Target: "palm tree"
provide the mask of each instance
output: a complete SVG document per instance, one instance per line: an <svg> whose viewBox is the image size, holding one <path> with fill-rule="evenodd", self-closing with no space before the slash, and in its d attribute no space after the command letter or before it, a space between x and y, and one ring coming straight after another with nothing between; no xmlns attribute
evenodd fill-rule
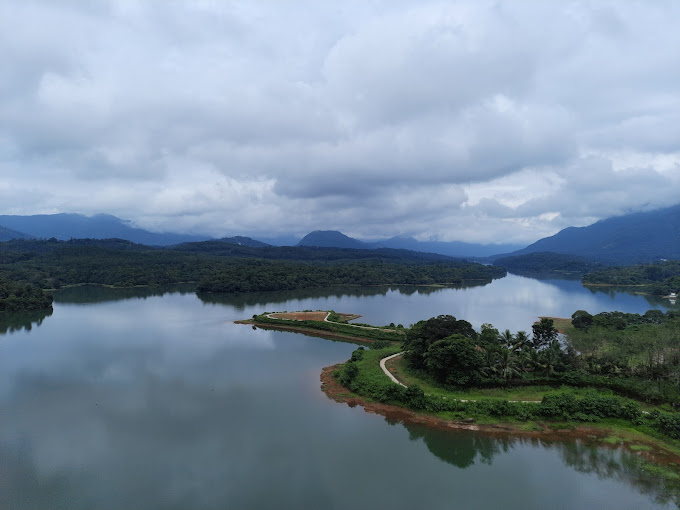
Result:
<svg viewBox="0 0 680 510"><path fill-rule="evenodd" d="M515 376L519 376L521 372L517 369L518 363L518 356L514 351L506 347L501 347L499 351L496 366L496 371L501 377L507 381Z"/></svg>

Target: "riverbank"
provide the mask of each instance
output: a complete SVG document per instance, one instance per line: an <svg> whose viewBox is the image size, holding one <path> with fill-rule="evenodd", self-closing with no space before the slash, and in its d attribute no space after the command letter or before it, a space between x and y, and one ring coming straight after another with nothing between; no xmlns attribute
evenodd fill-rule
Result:
<svg viewBox="0 0 680 510"><path fill-rule="evenodd" d="M361 406L366 412L382 416L390 423L415 424L445 430L473 431L496 436L509 437L518 436L546 440L578 440L589 444L615 448L623 448L640 456L646 461L656 465L667 466L671 471L664 473L666 477L674 478L678 475L675 468L680 465L680 447L674 446L630 428L607 423L586 425L573 422L554 422L540 421L516 422L487 418L482 423L470 418L457 420L443 417L436 414L419 411L393 404L378 402L354 393L340 384L337 376L344 363L323 368L320 377L321 389L331 400L352 407Z"/></svg>

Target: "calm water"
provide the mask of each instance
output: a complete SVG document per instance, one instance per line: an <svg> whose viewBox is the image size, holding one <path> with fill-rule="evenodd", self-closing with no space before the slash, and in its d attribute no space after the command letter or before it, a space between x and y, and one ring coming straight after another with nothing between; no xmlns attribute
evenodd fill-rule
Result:
<svg viewBox="0 0 680 510"><path fill-rule="evenodd" d="M589 292L576 282L540 281L511 276L484 287L437 290L368 289L257 294L200 299L191 292L119 291L88 287L59 293L52 316L25 316L0 325L0 509L104 509L395 508L614 509L667 508L658 498L661 488L637 469L636 457L614 450L594 448L580 442L540 442L391 424L382 417L330 401L319 390L320 367L346 360L355 346L290 333L256 330L230 322L265 310L326 309L363 313L365 322L406 324L447 312L474 323L491 322L500 329L528 329L538 315L568 316L577 309L643 312L652 306L664 309L664 302L651 303L641 296Z"/></svg>

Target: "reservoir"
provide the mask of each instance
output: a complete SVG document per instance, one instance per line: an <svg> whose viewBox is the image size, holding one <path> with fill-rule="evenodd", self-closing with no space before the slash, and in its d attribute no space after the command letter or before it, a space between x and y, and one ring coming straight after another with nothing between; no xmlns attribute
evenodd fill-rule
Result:
<svg viewBox="0 0 680 510"><path fill-rule="evenodd" d="M405 424L331 401L320 390L321 367L345 361L357 346L288 332L268 331L232 323L265 311L320 309L362 314L361 323L407 325L441 314L451 314L474 324L491 323L499 329L531 331L531 324L540 316L569 316L580 308L594 314L606 310L642 313L651 308L669 310L670 302L620 291L590 291L577 281L537 280L510 275L490 284L458 289L381 287L310 290L296 292L197 296L190 288L129 290L82 287L56 292L53 314L15 317L0 323L0 509L39 509L346 509L393 508L608 509L675 508L679 494L639 467L638 454L591 444L586 438L565 440L507 437L462 431L446 431Z"/></svg>

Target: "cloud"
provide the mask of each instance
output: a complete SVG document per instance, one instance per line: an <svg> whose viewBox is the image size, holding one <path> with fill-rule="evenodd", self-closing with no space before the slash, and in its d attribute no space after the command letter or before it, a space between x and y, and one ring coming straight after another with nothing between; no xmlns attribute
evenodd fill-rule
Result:
<svg viewBox="0 0 680 510"><path fill-rule="evenodd" d="M680 116L680 34L673 25L680 12L677 2L534 3L509 1L399 2L346 2L336 5L313 2L96 2L30 0L0 5L0 50L5 56L0 87L0 191L4 213L74 212L115 214L150 229L203 232L215 235L297 233L332 227L362 238L403 234L481 242L531 241L570 225L582 225L611 215L674 204L680 191L680 140L675 134Z"/></svg>

